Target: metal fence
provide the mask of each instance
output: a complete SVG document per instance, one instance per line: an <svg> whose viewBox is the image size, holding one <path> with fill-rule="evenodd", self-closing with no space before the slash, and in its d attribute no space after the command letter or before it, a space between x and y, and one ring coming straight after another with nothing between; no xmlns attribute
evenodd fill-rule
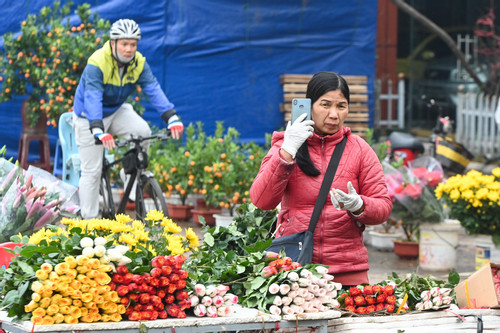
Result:
<svg viewBox="0 0 500 333"><path fill-rule="evenodd" d="M459 93L458 98L456 128L456 141L462 144L472 153L476 156L483 156L490 158L500 155L500 131L499 126L495 120L495 114L497 110L498 101L498 97L490 97L483 94L475 94L471 93L467 94Z"/></svg>
<svg viewBox="0 0 500 333"><path fill-rule="evenodd" d="M403 79L399 79L397 83L397 87L394 92L392 80L388 79L384 80L378 78L375 83L375 127L378 128L382 127L385 128L404 128L405 124L404 114L405 96L405 84Z"/></svg>

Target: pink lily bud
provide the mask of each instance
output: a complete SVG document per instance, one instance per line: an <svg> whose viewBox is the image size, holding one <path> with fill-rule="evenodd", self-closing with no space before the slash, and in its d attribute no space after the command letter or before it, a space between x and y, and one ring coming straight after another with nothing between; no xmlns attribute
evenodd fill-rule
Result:
<svg viewBox="0 0 500 333"><path fill-rule="evenodd" d="M223 297L218 295L212 298L212 304L216 306L217 307L219 307L223 305L224 303Z"/></svg>
<svg viewBox="0 0 500 333"><path fill-rule="evenodd" d="M230 314L231 312L231 311L230 307L224 306L220 306L222 307L217 308L217 315L220 317L224 317Z"/></svg>
<svg viewBox="0 0 500 333"><path fill-rule="evenodd" d="M322 306L322 304L320 300L318 299L314 299L313 301L312 299L312 304L314 308L318 308L318 307Z"/></svg>
<svg viewBox="0 0 500 333"><path fill-rule="evenodd" d="M285 296L281 298L282 304L282 305L287 306L292 303L292 298L288 296Z"/></svg>
<svg viewBox="0 0 500 333"><path fill-rule="evenodd" d="M311 283L311 281L307 278L299 278L299 279L298 283L300 287L306 287L310 285Z"/></svg>
<svg viewBox="0 0 500 333"><path fill-rule="evenodd" d="M431 292L429 291L423 291L420 296L424 302L430 300L431 296Z"/></svg>
<svg viewBox="0 0 500 333"><path fill-rule="evenodd" d="M308 292L306 296L304 297L306 301L310 301L316 298L316 297L313 293L309 292Z"/></svg>
<svg viewBox="0 0 500 333"><path fill-rule="evenodd" d="M319 289L316 293L315 295L318 297L325 296L327 294L327 290L325 289ZM330 292L335 292L336 294L336 291L332 291Z"/></svg>
<svg viewBox="0 0 500 333"><path fill-rule="evenodd" d="M300 306L295 304L291 304L293 305L290 305L290 307L292 310L294 314L299 314L304 313L304 309Z"/></svg>
<svg viewBox="0 0 500 333"><path fill-rule="evenodd" d="M293 282L291 285L291 289L292 291L294 290L298 290L300 287L298 283L297 282Z"/></svg>
<svg viewBox="0 0 500 333"><path fill-rule="evenodd" d="M279 292L280 290L280 288L278 284L274 283L269 286L269 290L268 291L272 294L274 295L275 294Z"/></svg>
<svg viewBox="0 0 500 333"><path fill-rule="evenodd" d="M212 305L207 307L207 311L206 314L208 317L215 318L218 316L217 308L214 306Z"/></svg>
<svg viewBox="0 0 500 333"><path fill-rule="evenodd" d="M219 296L223 296L227 293L226 292L230 290L230 286L220 285L216 287Z"/></svg>
<svg viewBox="0 0 500 333"><path fill-rule="evenodd" d="M332 298L337 298L338 291L337 293L336 289L335 291L328 292L327 291L326 296Z"/></svg>
<svg viewBox="0 0 500 333"><path fill-rule="evenodd" d="M319 285L321 287L325 287L328 283L328 281L322 278L320 279L318 279L317 285Z"/></svg>
<svg viewBox="0 0 500 333"><path fill-rule="evenodd" d="M293 299L298 296L298 290L293 290L289 292L288 295L289 297Z"/></svg>
<svg viewBox="0 0 500 333"><path fill-rule="evenodd" d="M233 294L228 293L223 296L223 297L226 304L237 304L238 302L238 296Z"/></svg>
<svg viewBox="0 0 500 333"><path fill-rule="evenodd" d="M206 307L202 304L197 304L199 305L195 306L194 311L195 316L200 317L206 316L207 312L207 311Z"/></svg>
<svg viewBox="0 0 500 333"><path fill-rule="evenodd" d="M442 304L444 305L448 305L452 303L453 299L453 297L451 296L443 296L442 300Z"/></svg>
<svg viewBox="0 0 500 333"><path fill-rule="evenodd" d="M199 303L199 297L195 295L190 295L188 299L190 301L191 305L191 307L194 307L198 305Z"/></svg>
<svg viewBox="0 0 500 333"><path fill-rule="evenodd" d="M282 305L282 298L278 295L276 295L273 301L273 305L280 306Z"/></svg>
<svg viewBox="0 0 500 333"><path fill-rule="evenodd" d="M322 287L327 291L332 291L336 289L335 287L336 287L334 283L327 283Z"/></svg>
<svg viewBox="0 0 500 333"><path fill-rule="evenodd" d="M306 269L302 269L300 272L300 276L303 278L309 278L313 275L310 271Z"/></svg>
<svg viewBox="0 0 500 333"><path fill-rule="evenodd" d="M449 296L451 294L452 290L451 288L441 288L440 290L440 294L443 296Z"/></svg>
<svg viewBox="0 0 500 333"><path fill-rule="evenodd" d="M214 297L217 295L217 289L215 285L210 285L206 287L206 290L205 295L207 295L213 298Z"/></svg>
<svg viewBox="0 0 500 333"><path fill-rule="evenodd" d="M424 302L420 302L415 305L415 309L420 311L424 310Z"/></svg>
<svg viewBox="0 0 500 333"><path fill-rule="evenodd" d="M312 284L308 286L307 289L310 292L315 293L320 289L319 285Z"/></svg>
<svg viewBox="0 0 500 333"><path fill-rule="evenodd" d="M281 310L278 306L274 305L271 305L269 309L270 313L274 315L279 315L281 314Z"/></svg>
<svg viewBox="0 0 500 333"><path fill-rule="evenodd" d="M291 288L290 285L286 284L282 284L278 287L280 287L280 294L283 295L287 295L289 292Z"/></svg>
<svg viewBox="0 0 500 333"><path fill-rule="evenodd" d="M290 281L295 282L299 280L299 276L297 272L296 272L293 271L288 273L287 277Z"/></svg>
<svg viewBox="0 0 500 333"><path fill-rule="evenodd" d="M296 291L298 292L298 296L305 298L309 292L306 288L300 288Z"/></svg>
<svg viewBox="0 0 500 333"><path fill-rule="evenodd" d="M340 304L337 299L332 299L330 303L329 303L331 307L336 308L340 308Z"/></svg>
<svg viewBox="0 0 500 333"><path fill-rule="evenodd" d="M323 266L318 266L315 268L318 273L322 275L325 274L329 273L328 272L328 268Z"/></svg>
<svg viewBox="0 0 500 333"><path fill-rule="evenodd" d="M202 284L196 284L194 287L194 288L196 295L201 297L205 296L206 292L206 287Z"/></svg>
<svg viewBox="0 0 500 333"><path fill-rule="evenodd" d="M334 276L330 274L324 274L322 278L328 281L332 281L334 278Z"/></svg>
<svg viewBox="0 0 500 333"><path fill-rule="evenodd" d="M430 291L432 297L436 297L436 296L440 295L440 287L433 287Z"/></svg>
<svg viewBox="0 0 500 333"><path fill-rule="evenodd" d="M443 303L443 296L441 295L439 295L437 296L432 299L432 303L436 306L441 306Z"/></svg>
<svg viewBox="0 0 500 333"><path fill-rule="evenodd" d="M289 306L283 306L282 311L282 313L286 315L290 315L294 313L291 307Z"/></svg>
<svg viewBox="0 0 500 333"><path fill-rule="evenodd" d="M206 295L201 299L201 303L207 307L207 312L208 310L208 306L211 306L213 302L212 298L210 296Z"/></svg>
<svg viewBox="0 0 500 333"><path fill-rule="evenodd" d="M301 305L305 302L305 299L303 297L297 296L299 297L295 297L293 300L293 303L300 306Z"/></svg>

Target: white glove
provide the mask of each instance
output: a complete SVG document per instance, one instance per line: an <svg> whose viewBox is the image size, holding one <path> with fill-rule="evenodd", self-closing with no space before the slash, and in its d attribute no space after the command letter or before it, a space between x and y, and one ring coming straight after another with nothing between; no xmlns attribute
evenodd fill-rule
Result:
<svg viewBox="0 0 500 333"><path fill-rule="evenodd" d="M314 127L313 129L314 121L310 120L303 120L308 116L305 112L297 118L293 124L288 123L284 136L284 141L281 148L290 154L294 159L298 149L306 140L313 135Z"/></svg>
<svg viewBox="0 0 500 333"><path fill-rule="evenodd" d="M363 204L363 200L361 198L357 193L352 184L350 180L347 185L348 189L348 194L340 190L332 188L330 192L331 200L334 207L338 210L347 210L353 212L355 212L362 208Z"/></svg>

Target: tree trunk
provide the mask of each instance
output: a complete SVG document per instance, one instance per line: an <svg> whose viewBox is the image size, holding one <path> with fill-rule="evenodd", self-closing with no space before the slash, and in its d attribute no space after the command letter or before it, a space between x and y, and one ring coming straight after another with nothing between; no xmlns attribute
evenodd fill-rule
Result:
<svg viewBox="0 0 500 333"><path fill-rule="evenodd" d="M454 54L461 62L465 69L478 86L484 91L486 88L486 83L481 81L474 70L472 68L467 61L464 54L458 48L455 42L446 32L429 19L423 15L411 6L407 4L404 0L391 0L397 7L415 19L419 22L426 28L440 37L451 50Z"/></svg>

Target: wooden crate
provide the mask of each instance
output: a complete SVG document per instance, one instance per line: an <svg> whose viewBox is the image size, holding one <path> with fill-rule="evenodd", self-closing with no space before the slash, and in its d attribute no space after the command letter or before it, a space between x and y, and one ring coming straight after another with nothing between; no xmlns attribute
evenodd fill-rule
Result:
<svg viewBox="0 0 500 333"><path fill-rule="evenodd" d="M368 80L367 76L343 76L349 85L350 93L350 97L349 114L344 124L351 128L352 132L365 138L366 131L369 127L368 89L367 84ZM280 110L284 115L285 124L291 119L291 101L295 98L305 98L308 83L313 75L307 74L285 74L280 76L280 82L283 87L283 103L280 104Z"/></svg>

